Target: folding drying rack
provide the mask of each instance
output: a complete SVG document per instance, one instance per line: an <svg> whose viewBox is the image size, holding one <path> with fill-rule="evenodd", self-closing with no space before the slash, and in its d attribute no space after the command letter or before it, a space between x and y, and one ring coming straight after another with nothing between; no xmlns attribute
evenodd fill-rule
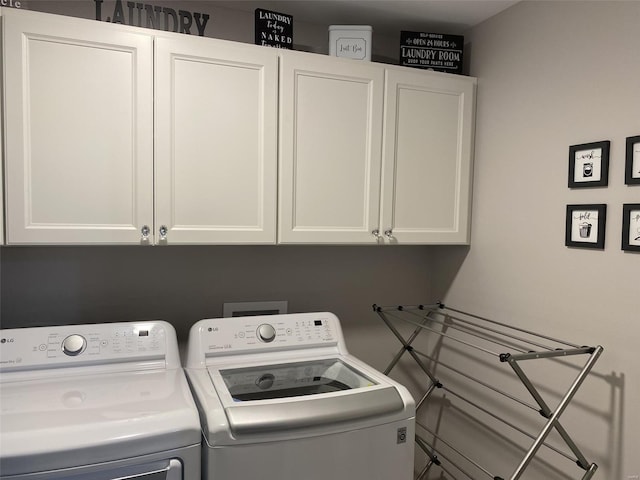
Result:
<svg viewBox="0 0 640 480"><path fill-rule="evenodd" d="M581 479L587 480L592 478L599 466L589 462L561 424L560 418L603 351L603 346L579 346L575 344L451 308L440 303L432 305L402 306L385 307L373 305L373 309L403 345L383 373L388 374L406 353L410 355L431 382L416 406L417 412L436 389L440 389L533 440L532 444L508 480L516 480L521 477L540 448L544 446L577 464L584 472ZM494 357L499 362L508 364L535 401L534 405L458 369L441 363L428 354L416 350L412 344L422 332L428 332L436 335L440 338ZM488 390L542 415L547 421L537 434L533 434L442 384L428 364L439 365ZM534 383L521 367L520 362L542 359L557 358L584 355L587 361L579 368L579 372L555 408L551 409ZM454 447L425 425L417 421L417 425L434 439L431 444L416 433L416 443L429 459L415 480L423 480L434 465L439 466L448 477L456 478L448 464L467 478L476 479L465 468L452 462L433 446L437 442L493 480L505 480L501 477L494 475L479 463ZM554 428L572 453L572 455L546 442L546 438ZM416 328L405 338L395 326L394 321L407 323ZM495 347L503 348L502 353L494 351Z"/></svg>

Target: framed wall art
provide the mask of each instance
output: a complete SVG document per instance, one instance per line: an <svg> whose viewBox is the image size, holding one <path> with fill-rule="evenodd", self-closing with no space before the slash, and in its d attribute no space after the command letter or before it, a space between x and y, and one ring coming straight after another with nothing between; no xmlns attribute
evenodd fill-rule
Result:
<svg viewBox="0 0 640 480"><path fill-rule="evenodd" d="M623 218L622 241L622 250L629 251L640 252L640 204L623 204Z"/></svg>
<svg viewBox="0 0 640 480"><path fill-rule="evenodd" d="M634 136L632 137L627 137L626 142L626 157L625 180L626 185L640 185L640 136Z"/></svg>
<svg viewBox="0 0 640 480"><path fill-rule="evenodd" d="M610 140L570 146L569 153L569 161L568 188L600 187L608 185L609 156L610 148Z"/></svg>
<svg viewBox="0 0 640 480"><path fill-rule="evenodd" d="M574 247L600 249L604 249L605 237L606 213L607 204L583 204L579 205L567 205L566 216L566 224L565 245L569 247Z"/></svg>

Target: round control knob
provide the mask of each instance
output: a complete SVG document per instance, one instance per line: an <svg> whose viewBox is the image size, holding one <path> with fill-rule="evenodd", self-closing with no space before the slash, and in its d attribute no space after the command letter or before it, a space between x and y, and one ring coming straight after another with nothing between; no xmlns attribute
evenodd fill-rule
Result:
<svg viewBox="0 0 640 480"><path fill-rule="evenodd" d="M257 331L257 335L260 340L266 343L272 342L275 338L276 332L273 326L269 324L263 324L258 327Z"/></svg>
<svg viewBox="0 0 640 480"><path fill-rule="evenodd" d="M67 337L63 340L62 345L63 352L67 355L72 356L78 355L83 352L86 346L86 342L85 338L80 335L75 334Z"/></svg>
<svg viewBox="0 0 640 480"><path fill-rule="evenodd" d="M265 390L270 389L273 385L275 380L275 376L274 375L270 373L266 373L260 377L256 380L256 384L260 389Z"/></svg>

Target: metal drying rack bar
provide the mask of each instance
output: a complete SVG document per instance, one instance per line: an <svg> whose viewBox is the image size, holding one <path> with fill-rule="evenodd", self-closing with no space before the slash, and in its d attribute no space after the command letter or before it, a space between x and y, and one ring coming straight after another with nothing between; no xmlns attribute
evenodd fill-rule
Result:
<svg viewBox="0 0 640 480"><path fill-rule="evenodd" d="M402 346L383 373L388 374L406 353L411 357L431 381L415 409L419 410L436 389L442 390L525 436L531 438L533 442L515 470L508 478L512 480L519 479L542 446L575 463L583 471L582 480L590 480L599 466L589 462L560 422L560 418L603 351L603 346L581 346L555 338L448 307L441 303L430 305L400 306L383 306L373 305L373 309L402 344ZM428 332L463 346L491 356L500 362L508 364L534 400L535 405L491 385L414 348L413 343L422 332ZM538 433L532 434L444 385L428 366L424 359L431 361L463 378L542 415L547 421ZM573 356L586 355L586 361L554 410L550 408L538 389L518 364L523 361ZM423 480L434 465L439 466L450 478L456 478L447 465L451 465L466 478L475 479L469 472L448 459L421 436L416 433L416 443L429 459L415 479ZM501 480L505 478L493 474L478 462L456 448L422 423L416 425L492 480ZM555 429L571 452L571 454L545 442L548 435ZM395 326L393 321L400 321L416 327L406 339Z"/></svg>

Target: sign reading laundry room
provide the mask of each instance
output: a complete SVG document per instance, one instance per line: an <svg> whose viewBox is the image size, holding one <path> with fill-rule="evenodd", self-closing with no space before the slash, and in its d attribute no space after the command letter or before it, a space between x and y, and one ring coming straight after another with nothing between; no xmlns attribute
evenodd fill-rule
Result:
<svg viewBox="0 0 640 480"><path fill-rule="evenodd" d="M257 45L268 46L278 48L289 49L293 49L293 16L258 8L255 11L255 39L254 43Z"/></svg>
<svg viewBox="0 0 640 480"><path fill-rule="evenodd" d="M464 36L430 33L417 32L407 31L401 31L400 50L400 65L434 70L458 74L462 74L464 40Z"/></svg>
<svg viewBox="0 0 640 480"><path fill-rule="evenodd" d="M171 8L137 2L116 0L111 15L107 9L103 12L104 0L94 0L96 11L95 20L168 31L191 34L193 27L199 36L204 36L205 29L210 16L206 14L181 10L177 11ZM107 16L103 18L103 13Z"/></svg>

